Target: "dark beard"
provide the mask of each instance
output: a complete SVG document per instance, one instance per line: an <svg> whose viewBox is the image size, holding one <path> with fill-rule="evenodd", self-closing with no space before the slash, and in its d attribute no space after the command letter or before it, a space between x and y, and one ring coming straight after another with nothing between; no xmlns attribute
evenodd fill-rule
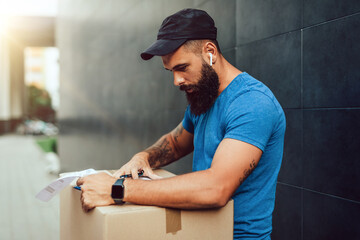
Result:
<svg viewBox="0 0 360 240"><path fill-rule="evenodd" d="M218 76L214 69L207 64L208 63L203 62L201 72L201 76L197 84L191 85L186 85L180 86L180 90L185 91L190 89L194 90L190 93L186 92L187 101L190 105L190 110L194 115L198 116L206 112L212 106L216 99L218 95L219 84L220 85Z"/></svg>

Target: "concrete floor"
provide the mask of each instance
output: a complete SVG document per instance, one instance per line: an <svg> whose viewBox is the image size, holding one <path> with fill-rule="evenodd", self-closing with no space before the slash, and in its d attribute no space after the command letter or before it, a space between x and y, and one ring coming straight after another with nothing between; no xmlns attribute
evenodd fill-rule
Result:
<svg viewBox="0 0 360 240"><path fill-rule="evenodd" d="M59 197L57 196L46 203L40 201L35 198L36 193L58 176L48 174L45 169L48 164L45 159L44 154L36 144L34 138L30 136L4 135L6 136L0 136L0 188L1 192L0 199L0 239L9 240L26 240L30 239L39 240L59 240Z"/></svg>

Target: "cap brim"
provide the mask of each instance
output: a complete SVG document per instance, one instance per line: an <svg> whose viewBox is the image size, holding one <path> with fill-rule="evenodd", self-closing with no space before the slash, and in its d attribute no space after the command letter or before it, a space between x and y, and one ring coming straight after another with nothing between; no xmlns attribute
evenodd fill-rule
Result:
<svg viewBox="0 0 360 240"><path fill-rule="evenodd" d="M160 39L155 42L147 49L142 53L141 54L141 58L144 60L148 60L152 58L154 56L163 56L172 53L184 43L186 42L186 39L178 39L174 40L166 39Z"/></svg>

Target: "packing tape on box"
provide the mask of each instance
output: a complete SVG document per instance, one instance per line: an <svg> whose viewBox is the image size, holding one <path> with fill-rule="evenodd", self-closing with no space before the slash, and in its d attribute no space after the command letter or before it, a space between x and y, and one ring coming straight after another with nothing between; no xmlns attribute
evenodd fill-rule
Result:
<svg viewBox="0 0 360 240"><path fill-rule="evenodd" d="M175 233L180 230L181 230L181 210L171 209L166 208L166 233Z"/></svg>

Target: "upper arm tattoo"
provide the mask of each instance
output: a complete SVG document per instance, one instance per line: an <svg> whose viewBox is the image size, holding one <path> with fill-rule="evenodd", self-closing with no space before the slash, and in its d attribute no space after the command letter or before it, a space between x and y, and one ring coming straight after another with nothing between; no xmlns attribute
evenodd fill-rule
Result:
<svg viewBox="0 0 360 240"><path fill-rule="evenodd" d="M256 163L255 160L251 160L253 161L251 162L249 168L245 169L244 172L243 176L239 178L240 185L244 182L246 178L250 175L255 168L256 167Z"/></svg>

